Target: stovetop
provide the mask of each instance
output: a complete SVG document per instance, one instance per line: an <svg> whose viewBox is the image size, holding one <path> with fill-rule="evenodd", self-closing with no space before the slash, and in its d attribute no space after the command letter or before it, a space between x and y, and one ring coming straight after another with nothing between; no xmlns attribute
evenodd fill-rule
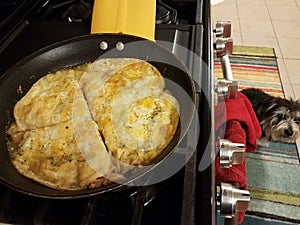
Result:
<svg viewBox="0 0 300 225"><path fill-rule="evenodd" d="M29 10L24 6L32 5L31 0L27 0L27 4L17 0L10 0L10 4L0 3L0 12L5 11L7 14L14 6L16 11L26 12L22 13L14 13L5 19L2 18L0 29L0 46L0 54L5 56L3 65L0 69L0 74L4 73L5 71L21 59L33 52L41 48L56 42L77 36L89 34L91 21L92 7L92 1L88 0L68 0L60 1L56 0L50 1L39 1L40 5L34 7ZM166 3L159 1L157 8L161 10L157 14L157 20L155 35L155 40L160 40L175 44L167 46L175 52L174 46L179 45L191 50L202 57L203 31L203 5L202 1L178 1L180 0L170 1L166 0ZM17 14L20 19L12 21L11 17ZM29 45L24 45L24 40L31 40ZM187 64L189 59L187 58L183 61ZM175 5L175 8L171 7L166 4ZM9 31L5 32L7 28L10 27ZM175 10L176 6L180 11Z"/></svg>
<svg viewBox="0 0 300 225"><path fill-rule="evenodd" d="M213 165L202 171L197 170L205 149L212 151L213 147L211 133L211 116L210 107L212 103L212 78L210 72L211 63L210 12L210 1L194 0L166 0L157 2L161 10L157 14L157 22L155 32L155 38L158 44L163 45L179 57L190 70L197 85L198 103L199 101L200 135L197 150L185 167L169 179L157 185L147 187L146 189L134 187L124 191L89 198L73 200L50 200L29 196L0 185L0 223L27 224L106 224L138 225L157 224L188 225L193 224L210 225L215 223L215 218ZM8 0L0 3L0 57L1 63L0 74L2 74L20 60L35 51L50 44L81 35L88 35L90 31L91 9L94 1L88 0L59 0L30 1Z"/></svg>

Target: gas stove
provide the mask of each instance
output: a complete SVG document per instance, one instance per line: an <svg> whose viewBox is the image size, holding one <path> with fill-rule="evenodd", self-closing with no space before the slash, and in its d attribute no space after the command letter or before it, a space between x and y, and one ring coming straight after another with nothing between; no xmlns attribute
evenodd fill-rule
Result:
<svg viewBox="0 0 300 225"><path fill-rule="evenodd" d="M210 10L210 1L198 0L157 0L155 36L155 40L175 54L190 70L197 85L198 104L200 123L200 136L197 149L184 168L179 171L169 179L158 184L144 187L131 187L125 190L116 190L104 195L80 199L44 199L20 193L0 184L0 223L13 224L47 224L51 225L78 224L100 224L141 225L154 224L191 225L195 224L208 225L216 224L216 212L214 174L214 167L213 163L199 170L199 165L205 152L214 152L214 137L211 107L213 103L214 83L211 72L212 62L212 54ZM2 74L20 60L35 51L51 44L73 37L90 34L93 0L23 0L5 0L0 3L1 24L0 29L0 55L1 63L0 74Z"/></svg>

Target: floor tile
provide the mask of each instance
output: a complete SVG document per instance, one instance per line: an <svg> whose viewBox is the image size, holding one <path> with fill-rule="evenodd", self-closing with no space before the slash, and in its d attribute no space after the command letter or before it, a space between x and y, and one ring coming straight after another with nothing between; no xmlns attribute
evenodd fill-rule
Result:
<svg viewBox="0 0 300 225"><path fill-rule="evenodd" d="M275 49L276 56L279 58L282 58L282 54L276 38L260 38L259 36L255 37L244 36L243 34L242 39L243 43L245 46L249 46L266 47L270 47Z"/></svg>
<svg viewBox="0 0 300 225"><path fill-rule="evenodd" d="M295 99L294 89L293 88L291 84L287 83L282 83L283 89L285 96L285 98L290 98Z"/></svg>
<svg viewBox="0 0 300 225"><path fill-rule="evenodd" d="M296 21L300 21L300 12L298 7L288 6L268 6L269 13L272 20L283 20Z"/></svg>
<svg viewBox="0 0 300 225"><path fill-rule="evenodd" d="M277 38L278 40L279 45L281 52L283 58L292 59L300 59L300 38Z"/></svg>
<svg viewBox="0 0 300 225"><path fill-rule="evenodd" d="M300 85L300 60L284 59L284 62L286 66L286 69L288 73L291 84L295 84Z"/></svg>
<svg viewBox="0 0 300 225"><path fill-rule="evenodd" d="M295 94L295 99L299 99L300 101L300 85L293 84L293 86L292 84L293 90Z"/></svg>
<svg viewBox="0 0 300 225"><path fill-rule="evenodd" d="M280 5L281 6L296 6L296 1L294 0L265 0L265 1L268 6L276 6Z"/></svg>
<svg viewBox="0 0 300 225"><path fill-rule="evenodd" d="M212 18L213 16L214 20L236 20L238 19L237 8L235 5L223 5L223 3L216 5L212 7L213 9Z"/></svg>
<svg viewBox="0 0 300 225"><path fill-rule="evenodd" d="M265 0L250 0L252 1L246 0L238 0L237 3L239 5L266 5L266 4Z"/></svg>
<svg viewBox="0 0 300 225"><path fill-rule="evenodd" d="M236 46L243 46L244 45L242 39L242 37L237 35L233 35L233 44Z"/></svg>
<svg viewBox="0 0 300 225"><path fill-rule="evenodd" d="M270 20L241 20L240 23L242 36L244 37L248 36L249 37L256 37L260 38L271 37L275 37L275 35L272 24Z"/></svg>
<svg viewBox="0 0 300 225"><path fill-rule="evenodd" d="M233 38L235 36L241 36L241 34L240 21L238 20L231 20L232 34Z"/></svg>
<svg viewBox="0 0 300 225"><path fill-rule="evenodd" d="M272 22L276 36L284 38L300 38L300 21L272 21Z"/></svg>
<svg viewBox="0 0 300 225"><path fill-rule="evenodd" d="M284 59L280 58L277 58L277 62L280 76L282 84L283 83L290 83L290 79L287 71L286 66Z"/></svg>
<svg viewBox="0 0 300 225"><path fill-rule="evenodd" d="M239 5L239 3L237 7L238 9L238 15L241 20L269 20L270 18L268 11L266 6L248 5Z"/></svg>

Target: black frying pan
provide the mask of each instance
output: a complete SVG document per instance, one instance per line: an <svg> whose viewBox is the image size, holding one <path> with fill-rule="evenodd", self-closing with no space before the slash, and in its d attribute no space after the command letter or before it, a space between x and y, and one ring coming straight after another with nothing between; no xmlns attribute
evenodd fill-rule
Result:
<svg viewBox="0 0 300 225"><path fill-rule="evenodd" d="M26 178L18 173L14 168L10 162L6 143L7 143L5 130L13 116L13 108L16 102L23 97L33 84L40 78L51 72L88 62L92 62L102 57L108 58L115 57L129 57L138 58L149 62L159 69L163 76L177 85L174 86L167 83L167 87L178 100L180 105L181 110L180 117L181 125L176 133L175 137L164 152L154 163L152 168L154 168L171 155L184 133L189 129L192 119L195 114L195 108L186 107L186 96L182 96L182 92L178 91L178 87L185 91L193 103L196 101L196 96L194 83L188 71L179 59L172 53L152 41L137 37L128 35L102 34L96 34L94 35L88 35L67 40L58 43L42 49L32 54L21 61L4 74L0 80L0 128L1 132L0 139L0 181L11 188L30 195L48 198L77 198L86 197L107 192L124 187L127 184L115 184L90 190L76 191L63 191L52 189ZM149 169L146 171L140 172L132 176L128 182L130 182L148 173ZM107 45L107 49L102 50L100 45L103 46L103 40ZM22 86L22 93L16 91ZM114 47L118 46L119 50Z"/></svg>

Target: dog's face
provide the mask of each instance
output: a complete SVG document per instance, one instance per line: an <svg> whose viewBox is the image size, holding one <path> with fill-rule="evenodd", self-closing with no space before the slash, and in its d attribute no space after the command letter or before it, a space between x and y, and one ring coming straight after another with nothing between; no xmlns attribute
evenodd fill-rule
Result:
<svg viewBox="0 0 300 225"><path fill-rule="evenodd" d="M271 112L261 121L262 129L264 130L266 137L269 137L270 141L276 141L288 143L295 143L296 139L300 136L300 102L292 100L282 99L276 98L270 103L268 112Z"/></svg>

